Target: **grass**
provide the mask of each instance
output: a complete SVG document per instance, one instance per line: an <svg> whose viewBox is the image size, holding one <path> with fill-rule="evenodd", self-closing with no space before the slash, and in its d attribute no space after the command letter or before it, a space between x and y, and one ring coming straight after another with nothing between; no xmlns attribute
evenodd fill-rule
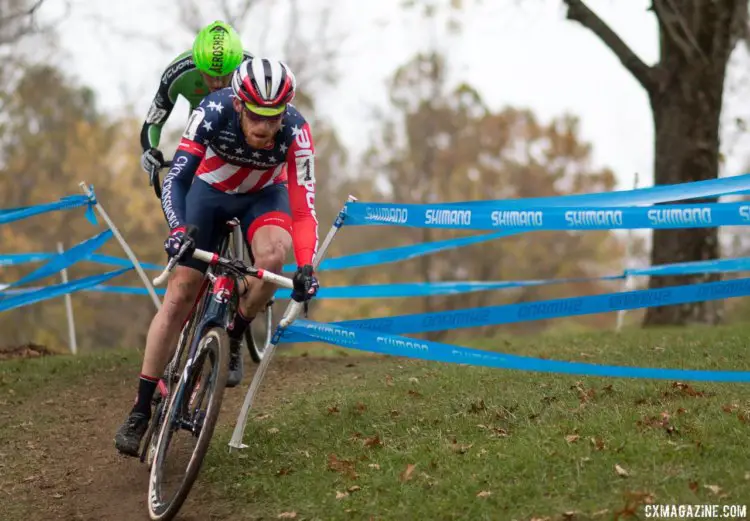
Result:
<svg viewBox="0 0 750 521"><path fill-rule="evenodd" d="M0 362L0 405L7 401L7 405L22 405L25 399L42 389L50 396L74 383L90 376L96 372L116 372L124 369L136 371L143 354L131 349L129 350L110 350L84 354L77 356L67 355L47 356L36 358L14 359Z"/></svg>
<svg viewBox="0 0 750 521"><path fill-rule="evenodd" d="M243 440L251 446L238 455L227 452L233 418L217 430L196 487L205 487L222 505L247 519L435 519L551 520L644 518L644 504L750 504L750 391L746 384L731 384L595 378L508 371L372 356L311 345L298 345L285 355L303 354L312 346L310 368L334 368L311 358L325 355L342 360L333 373L311 387L285 385L284 395L255 410ZM459 339L455 343L516 354L604 364L677 368L750 370L748 326L675 330L628 331L618 336L611 333L560 334L475 340ZM136 370L141 356L134 350L0 362L0 404L12 413L33 406L35 422L55 413L39 398L72 392L68 388L84 386L91 376ZM0 420L0 438L10 442L18 429Z"/></svg>
<svg viewBox="0 0 750 521"><path fill-rule="evenodd" d="M231 432L218 430L200 481L209 482L253 519L285 517L299 519L611 519L643 514L643 503L750 504L750 464L747 440L750 435L750 392L747 385L592 378L518 372L394 359L348 357L351 374L268 409L258 411L246 430L245 442L252 446L238 456L225 451ZM678 368L750 370L747 327L730 327L665 331L631 331L618 336L610 333L558 335L461 343L513 353L598 363Z"/></svg>

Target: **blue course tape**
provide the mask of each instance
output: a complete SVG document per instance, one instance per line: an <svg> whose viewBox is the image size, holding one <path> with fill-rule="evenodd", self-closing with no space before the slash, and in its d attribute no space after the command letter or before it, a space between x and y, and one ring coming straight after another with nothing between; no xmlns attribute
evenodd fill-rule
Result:
<svg viewBox="0 0 750 521"><path fill-rule="evenodd" d="M93 203L87 196L82 195L66 196L55 203L49 203L7 211L0 214L0 224L5 224L27 218L32 216L59 210L63 210L75 208L88 205L87 214L86 214L90 221L94 218L94 225L95 221L91 207Z"/></svg>
<svg viewBox="0 0 750 521"><path fill-rule="evenodd" d="M285 337L304 337L309 341L320 341L344 347L394 356L414 358L439 362L539 372L560 373L588 376L638 378L724 382L750 382L750 371L719 371L612 366L575 362L557 361L499 353L380 333L374 333L359 329L352 329L332 324L324 324L303 320L296 320L282 334L281 342L290 342Z"/></svg>
<svg viewBox="0 0 750 521"><path fill-rule="evenodd" d="M345 225L390 225L423 228L439 228L485 230L499 229L526 230L589 230L701 228L750 224L750 203L732 203L665 205L654 207L593 207L582 210L578 207L539 207L522 210L498 209L492 206L467 207L462 209L445 205L408 205L357 203L347 206Z"/></svg>
<svg viewBox="0 0 750 521"><path fill-rule="evenodd" d="M128 271L133 268L125 268L116 271L89 277L53 286L43 287L34 291L26 291L22 293L11 296L6 296L0 300L0 312L24 306L63 295L79 291L102 283Z"/></svg>
<svg viewBox="0 0 750 521"><path fill-rule="evenodd" d="M527 303L465 309L459 310L345 321L334 323L343 327L372 330L392 334L411 334L452 329L470 328L609 312L731 298L750 295L750 277L736 280L677 286L658 289L641 290L580 297L547 300Z"/></svg>
<svg viewBox="0 0 750 521"><path fill-rule="evenodd" d="M316 299L386 298L403 298L462 294L476 292L535 286L623 279L624 275L609 276L586 278L576 278L537 280L507 281L492 282L474 281L439 282L429 283L400 283L376 285L369 285L321 287L316 295ZM287 290L279 290L274 298L281 300L290 298Z"/></svg>
<svg viewBox="0 0 750 521"><path fill-rule="evenodd" d="M58 255L54 253L48 253L40 252L38 253L10 254L4 254L0 255L0 266L13 266L44 261Z"/></svg>
<svg viewBox="0 0 750 521"><path fill-rule="evenodd" d="M584 207L597 206L628 206L651 205L660 203L718 197L724 195L744 194L750 190L750 173L741 175L709 180L668 185L662 185L630 190L601 193L575 194L550 197L529 198L483 201L473 201L445 203L449 205L475 207L485 205L507 208L519 209L524 208L558 206Z"/></svg>
<svg viewBox="0 0 750 521"><path fill-rule="evenodd" d="M750 258L736 258L734 259L719 259L713 260L688 262L654 266L643 268L625 270L625 275L636 276L654 276L677 275L683 275L707 273L725 273L746 271L750 271Z"/></svg>
<svg viewBox="0 0 750 521"><path fill-rule="evenodd" d="M84 259L99 248L110 239L113 235L112 231L108 229L95 236L80 243L66 251L53 257L44 265L7 287L14 287L38 280L57 273L66 268Z"/></svg>
<svg viewBox="0 0 750 521"><path fill-rule="evenodd" d="M93 254L88 257L88 261L109 265L125 267L132 267L133 263L129 259L99 254ZM159 265L148 263L140 263L142 268L146 270L163 271L167 265Z"/></svg>
<svg viewBox="0 0 750 521"><path fill-rule="evenodd" d="M490 241L503 237L519 234L523 231L510 230L475 236L464 237L417 244L359 253L323 260L317 271L331 271L382 265L420 257L425 255ZM297 269L295 264L288 264L283 267L284 272L293 272Z"/></svg>

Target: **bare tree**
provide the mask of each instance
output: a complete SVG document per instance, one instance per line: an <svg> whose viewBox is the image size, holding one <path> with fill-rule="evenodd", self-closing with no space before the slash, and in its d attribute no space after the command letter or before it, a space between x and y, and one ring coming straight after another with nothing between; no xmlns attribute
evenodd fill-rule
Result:
<svg viewBox="0 0 750 521"><path fill-rule="evenodd" d="M652 111L655 133L655 156L654 169L655 185L696 181L717 178L719 170L719 125L727 64L735 45L747 37L748 23L748 0L653 0L650 10L657 18L659 27L660 57L655 65L646 65L619 36L581 0L563 0L567 7L567 18L579 23L592 32L610 49L648 94ZM721 256L717 228L698 228L679 230L653 230L652 264L712 259ZM722 316L722 304L701 302L691 304L648 309L643 325L680 325L693 322L718 323ZM648 285L653 288L719 279L718 275L695 275L682 277L653 277ZM693 201L697 204L716 200Z"/></svg>

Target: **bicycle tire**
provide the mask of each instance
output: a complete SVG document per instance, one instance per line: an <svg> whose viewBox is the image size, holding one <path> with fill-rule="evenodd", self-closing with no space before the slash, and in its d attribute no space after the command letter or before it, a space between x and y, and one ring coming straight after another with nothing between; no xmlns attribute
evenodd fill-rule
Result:
<svg viewBox="0 0 750 521"><path fill-rule="evenodd" d="M189 399L192 393L192 388L180 393L180 386L186 385L193 376L194 365L188 370L182 372L179 383L170 399L159 434L149 480L148 507L151 521L169 521L176 515L187 497L198 475L211 440L221 407L228 372L229 340L225 330L218 327L210 327L201 336L195 358L197 361L203 354L203 350L210 349L205 355L210 357L211 351L215 355L212 361L212 374L217 376L211 379L207 410L197 442L179 487L167 503L161 499L161 469L171 437L171 418L175 416L175 408L183 406L183 399ZM215 342L209 341L215 338Z"/></svg>

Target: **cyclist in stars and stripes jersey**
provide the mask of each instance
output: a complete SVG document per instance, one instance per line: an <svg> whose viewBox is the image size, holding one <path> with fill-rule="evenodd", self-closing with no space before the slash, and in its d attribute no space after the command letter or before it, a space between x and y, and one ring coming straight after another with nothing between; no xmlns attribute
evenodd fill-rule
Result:
<svg viewBox="0 0 750 521"><path fill-rule="evenodd" d="M276 60L254 57L243 62L232 75L231 86L214 92L205 97L191 115L163 185L162 206L171 231L164 246L170 257L177 255L183 245L215 252L223 222L234 217L239 219L256 267L279 273L289 250L293 249L298 267L294 276L293 299L301 303L314 297L319 287L312 264L318 245L318 224L315 208L315 148L309 124L292 104L296 88L295 76L286 64ZM115 445L121 453L136 456L151 417L151 403L158 381L172 354L182 326L199 292L208 265L192 257L180 261L168 283L163 305L154 318L149 329L136 402L115 437ZM228 387L238 386L242 377L241 341L249 324L272 296L276 287L256 279L248 279L249 291L244 294L228 332L230 343Z"/></svg>

